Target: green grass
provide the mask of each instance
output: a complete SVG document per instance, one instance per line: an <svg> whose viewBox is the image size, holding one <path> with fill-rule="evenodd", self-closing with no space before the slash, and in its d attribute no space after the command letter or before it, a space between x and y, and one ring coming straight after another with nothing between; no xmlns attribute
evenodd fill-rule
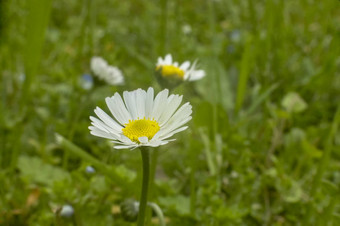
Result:
<svg viewBox="0 0 340 226"><path fill-rule="evenodd" d="M340 16L339 1L334 0L202 1L131 1L85 0L81 1L3 0L0 4L0 63L1 67L0 142L0 225L135 225L125 221L117 209L124 200L132 198L138 200L141 187L141 158L137 150L115 150L108 141L90 135L88 128L95 106L106 109L104 98L118 92L152 86L158 91L162 89L153 75L157 58L170 52L178 62L199 60L198 66L206 71L206 77L200 81L182 84L170 92L182 94L193 106L193 117L188 130L176 135L176 141L162 147L151 155L151 169L155 178L150 199L162 208L168 225L338 225L340 221L340 160L339 108L340 98ZM124 86L109 86L95 79L92 90L84 90L80 84L82 74L91 74L90 60L93 55L101 56L124 72L126 82ZM63 204L71 204L76 211L71 218L63 218L58 214ZM86 174L85 167L91 164L97 171L93 174ZM186 33L182 28L188 25L192 29ZM307 106L301 108L301 102L296 93ZM62 139L56 140L56 134L62 135Z"/></svg>

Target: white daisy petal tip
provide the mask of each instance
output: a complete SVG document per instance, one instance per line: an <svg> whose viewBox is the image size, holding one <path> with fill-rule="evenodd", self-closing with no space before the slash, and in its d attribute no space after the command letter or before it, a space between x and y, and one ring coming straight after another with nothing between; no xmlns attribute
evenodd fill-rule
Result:
<svg viewBox="0 0 340 226"><path fill-rule="evenodd" d="M146 90L139 89L132 91L126 91L123 93L124 99L116 92L113 97L104 98L111 112L110 116L97 106L94 111L98 118L90 116L92 126L88 126L92 135L109 139L116 144L113 148L120 149L133 149L140 146L147 146L156 147L170 142L169 138L176 133L183 131L186 127L182 126L191 119L191 106L188 102L179 107L183 97L179 95L169 95L169 90L165 89L160 92L154 97L154 89L151 87Z"/></svg>
<svg viewBox="0 0 340 226"><path fill-rule="evenodd" d="M195 70L197 71L193 71L188 79L190 81L196 81L202 79L206 75L204 70Z"/></svg>

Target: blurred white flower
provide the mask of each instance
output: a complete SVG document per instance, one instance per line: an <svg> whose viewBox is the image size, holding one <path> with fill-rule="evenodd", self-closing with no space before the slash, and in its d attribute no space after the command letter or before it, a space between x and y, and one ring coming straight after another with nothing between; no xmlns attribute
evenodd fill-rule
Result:
<svg viewBox="0 0 340 226"><path fill-rule="evenodd" d="M182 26L182 32L187 35L191 33L192 31L192 29L190 25L188 24L186 24Z"/></svg>
<svg viewBox="0 0 340 226"><path fill-rule="evenodd" d="M92 57L91 62L91 70L93 71L94 75L98 77L100 79L111 85L120 85L124 84L124 78L123 74L119 68L112 66L108 65L108 64L103 58L99 57Z"/></svg>
<svg viewBox="0 0 340 226"><path fill-rule="evenodd" d="M231 41L236 42L236 43L241 41L242 35L240 30L239 29L235 29L231 32L230 37Z"/></svg>
<svg viewBox="0 0 340 226"><path fill-rule="evenodd" d="M20 73L22 74L19 74L19 80L22 84L26 79L26 75L24 73Z"/></svg>
<svg viewBox="0 0 340 226"><path fill-rule="evenodd" d="M183 62L180 66L178 62L173 61L171 54L167 54L163 60L160 56L158 60L156 67L156 71L160 72L163 78L173 78L185 81L193 81L201 79L205 76L205 71L203 70L196 70L196 61L192 64L188 61Z"/></svg>
<svg viewBox="0 0 340 226"><path fill-rule="evenodd" d="M110 79L112 85L120 85L124 84L124 79L122 71L119 68L111 66L108 66L107 68L106 75L108 79Z"/></svg>
<svg viewBox="0 0 340 226"><path fill-rule="evenodd" d="M91 166L87 166L86 169L85 169L88 174L92 174L96 172L96 170Z"/></svg>
<svg viewBox="0 0 340 226"><path fill-rule="evenodd" d="M187 102L179 108L183 96L175 95L168 96L169 90L166 89L162 91L154 98L154 91L151 87L146 91L139 89L130 92L126 91L123 94L124 101L118 93L115 93L114 96L105 98L106 103L114 118L111 117L98 107L94 110L99 119L91 116L92 126L89 127L91 134L96 136L110 139L114 143L119 144L113 147L117 149L134 148L141 146L148 146L155 147L166 144L175 139L169 139L172 135L187 129L186 123L191 120L192 106Z"/></svg>
<svg viewBox="0 0 340 226"><path fill-rule="evenodd" d="M61 210L60 212L60 216L69 218L70 217L74 214L74 210L72 206L67 204L68 205L64 205Z"/></svg>

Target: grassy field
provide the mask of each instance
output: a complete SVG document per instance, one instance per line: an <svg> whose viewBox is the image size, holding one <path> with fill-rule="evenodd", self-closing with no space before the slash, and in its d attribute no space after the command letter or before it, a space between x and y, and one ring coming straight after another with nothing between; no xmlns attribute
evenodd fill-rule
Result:
<svg viewBox="0 0 340 226"><path fill-rule="evenodd" d="M0 0L0 70L1 74L0 129L0 225L74 225L78 226L107 225L136 225L125 220L120 205L128 199L140 200L142 161L138 150L116 150L110 141L90 135L88 127L97 105L108 112L104 98L128 90L153 87L157 92L167 87L158 83L155 77L157 58L171 52L176 61L197 61L198 68L205 70L206 77L194 82L183 82L170 92L183 95L184 102L189 101L193 107L193 118L188 124L189 128L175 136L176 141L151 150L151 177L149 201L157 203L164 213L167 225L189 226L194 225L340 225L340 104L340 0L287 0L237 1L233 0L161 1L58 0ZM119 67L124 75L125 85L110 85L96 78L90 68L90 61L93 56L103 57L111 65ZM148 212L149 225L158 225L157 217ZM73 214L62 213L64 204L72 206ZM84 80L84 75L90 75L93 80Z"/></svg>

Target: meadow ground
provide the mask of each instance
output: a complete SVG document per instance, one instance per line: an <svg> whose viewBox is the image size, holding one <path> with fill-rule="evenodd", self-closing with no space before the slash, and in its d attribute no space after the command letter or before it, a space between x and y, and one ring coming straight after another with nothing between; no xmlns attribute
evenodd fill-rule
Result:
<svg viewBox="0 0 340 226"><path fill-rule="evenodd" d="M108 140L90 135L88 127L97 105L108 112L104 98L128 90L152 87L158 92L168 86L155 78L157 58L170 53L179 62L198 60L197 67L207 74L203 79L193 82L183 82L171 89L171 93L183 95L184 102L189 101L193 107L192 120L188 123L189 129L175 135L176 141L151 149L151 178L149 200L158 204L163 211L168 225L340 225L340 134L338 129L340 120L340 0L263 0L259 1L211 0L184 1L176 0L143 1L75 0L0 0L0 66L1 79L0 124L0 225L99 225L135 225L124 219L120 204L129 199L140 200L142 161L138 150L116 150ZM112 85L98 79L89 66L92 56L99 56L122 71L125 81L123 85ZM157 226L157 217L148 212L147 221ZM70 205L73 210L66 211L65 205Z"/></svg>

